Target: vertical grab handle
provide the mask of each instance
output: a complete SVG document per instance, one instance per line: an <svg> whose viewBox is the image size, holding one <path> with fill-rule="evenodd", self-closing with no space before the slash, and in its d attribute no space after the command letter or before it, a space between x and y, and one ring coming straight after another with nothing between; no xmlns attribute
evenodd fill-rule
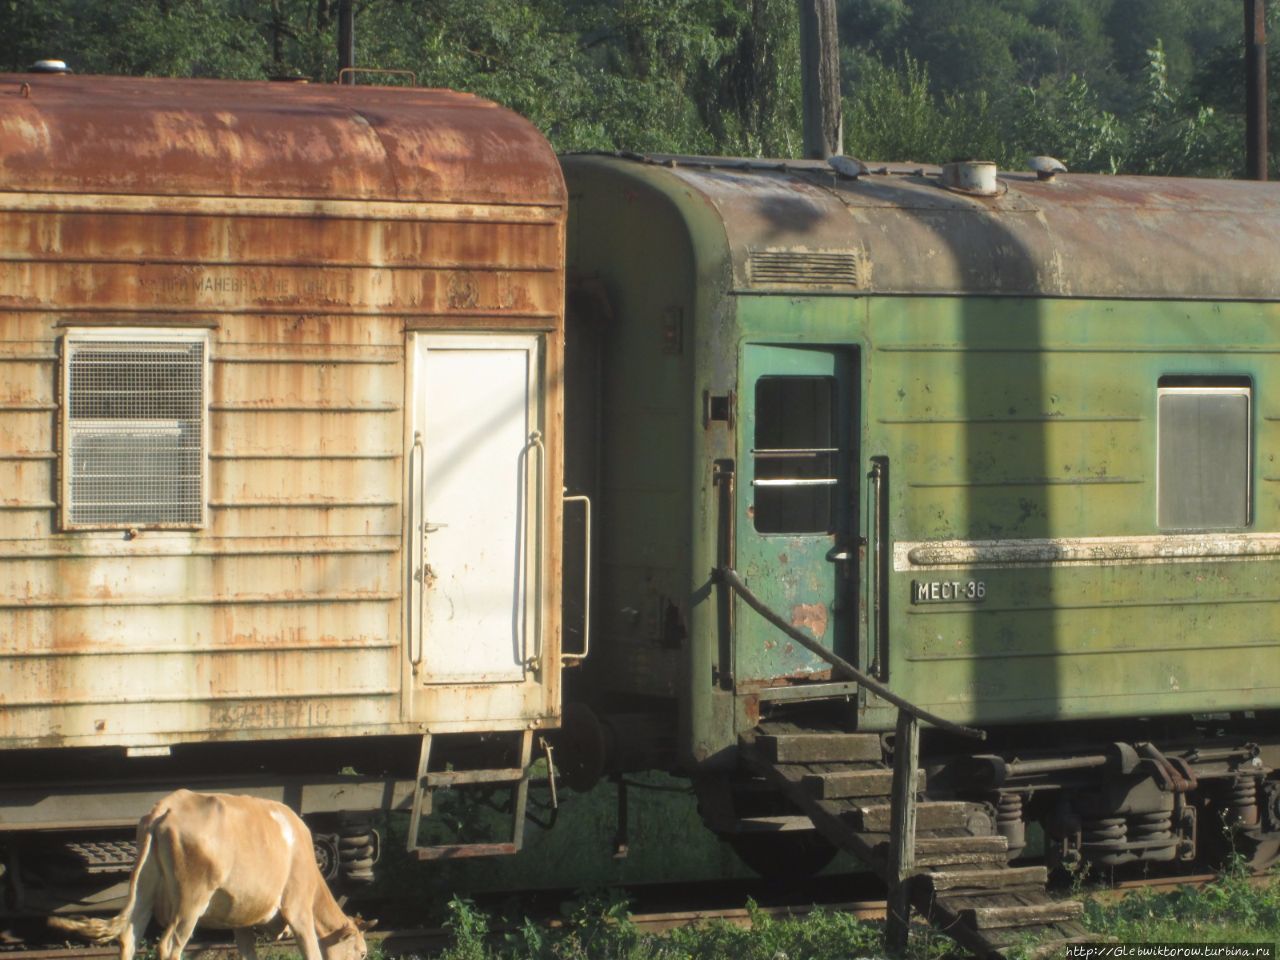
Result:
<svg viewBox="0 0 1280 960"><path fill-rule="evenodd" d="M525 655L524 663L525 669L538 670L541 666L541 639L540 628L542 607L540 601L534 604L536 623L532 626L535 639L533 655L529 655L529 590L531 578L538 593L538 601L541 599L543 564L540 538L536 538L536 556L533 564L529 563L528 550L531 523L527 522L523 526L523 539L521 559L524 569L522 580L524 593L523 600L523 626L522 649ZM547 453L542 434L538 429L529 434L528 448L537 451L538 461L536 495L526 502L542 505L546 487ZM541 508L536 512L540 519Z"/></svg>
<svg viewBox="0 0 1280 960"><path fill-rule="evenodd" d="M410 541L410 601L407 605L410 617L408 637L408 651L412 672L416 675L422 662L424 641L422 634L425 622L425 597L427 586L425 555L425 535L423 519L423 485L425 481L425 458L421 431L415 431L413 444L410 452L409 475L409 521L411 534ZM414 608L412 593L415 582L418 590L416 625L413 620Z"/></svg>
<svg viewBox="0 0 1280 960"><path fill-rule="evenodd" d="M881 456L871 458L868 513L868 530L871 540L870 549L871 561L868 565L868 599L870 607L871 653L870 674L881 682L888 679L887 570L887 543L885 491L888 468L888 458Z"/></svg>
<svg viewBox="0 0 1280 960"><path fill-rule="evenodd" d="M584 581L583 614L584 618L583 635L583 647L580 653L561 653L561 660L566 666L580 664L587 658L589 651L591 607L592 529L591 502L587 495L564 495L563 503L580 502L584 505Z"/></svg>

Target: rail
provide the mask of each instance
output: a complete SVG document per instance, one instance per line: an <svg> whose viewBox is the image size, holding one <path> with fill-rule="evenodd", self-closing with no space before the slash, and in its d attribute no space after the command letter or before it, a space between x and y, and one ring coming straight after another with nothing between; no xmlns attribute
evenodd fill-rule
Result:
<svg viewBox="0 0 1280 960"><path fill-rule="evenodd" d="M865 689L922 722L948 732L981 740L986 738L985 731L958 724L935 715L907 701L830 650L824 647L791 625L767 606L748 588L736 570L727 565L717 568L713 573L713 579L730 587L761 617Z"/></svg>
<svg viewBox="0 0 1280 960"><path fill-rule="evenodd" d="M377 68L367 67L342 67L339 72L337 83L343 84L347 76L352 76L352 85L354 85L354 76L358 73L365 73L392 76L407 76L412 87L417 87L416 75L414 71L403 69Z"/></svg>

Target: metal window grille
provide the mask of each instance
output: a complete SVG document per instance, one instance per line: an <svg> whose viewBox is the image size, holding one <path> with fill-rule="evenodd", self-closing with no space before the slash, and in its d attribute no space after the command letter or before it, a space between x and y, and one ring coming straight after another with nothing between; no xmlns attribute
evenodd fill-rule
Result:
<svg viewBox="0 0 1280 960"><path fill-rule="evenodd" d="M1248 526L1250 519L1252 459L1251 444L1251 385L1203 378L1202 382L1183 386L1176 377L1162 378L1158 390L1157 451L1157 518L1160 529L1231 529Z"/></svg>
<svg viewBox="0 0 1280 960"><path fill-rule="evenodd" d="M66 526L199 526L204 520L205 415L206 343L203 336L159 339L123 339L88 334L68 336L65 349L64 440L64 519Z"/></svg>

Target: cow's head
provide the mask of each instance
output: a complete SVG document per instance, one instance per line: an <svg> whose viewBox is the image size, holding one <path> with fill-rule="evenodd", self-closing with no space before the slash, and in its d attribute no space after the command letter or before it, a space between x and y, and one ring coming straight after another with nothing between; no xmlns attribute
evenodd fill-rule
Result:
<svg viewBox="0 0 1280 960"><path fill-rule="evenodd" d="M329 938L321 942L326 960L366 960L368 950L363 931L372 928L377 921L367 922L360 918L348 918L347 922Z"/></svg>

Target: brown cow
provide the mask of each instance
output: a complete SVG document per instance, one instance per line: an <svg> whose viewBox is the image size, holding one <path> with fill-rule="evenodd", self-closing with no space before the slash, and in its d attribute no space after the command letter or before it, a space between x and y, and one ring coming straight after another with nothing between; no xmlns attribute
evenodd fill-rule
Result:
<svg viewBox="0 0 1280 960"><path fill-rule="evenodd" d="M288 925L307 960L365 960L367 950L360 922L347 917L330 892L316 864L311 833L296 813L282 803L245 796L195 793L181 788L160 801L139 823L137 834L138 858L131 876L128 900L122 911L109 921L97 918L50 918L51 925L101 943L119 938L121 960L131 960L152 915L166 927L158 945L158 960L179 960L198 922L207 927L233 930L238 948L246 960L256 960L253 929L280 916Z"/></svg>

